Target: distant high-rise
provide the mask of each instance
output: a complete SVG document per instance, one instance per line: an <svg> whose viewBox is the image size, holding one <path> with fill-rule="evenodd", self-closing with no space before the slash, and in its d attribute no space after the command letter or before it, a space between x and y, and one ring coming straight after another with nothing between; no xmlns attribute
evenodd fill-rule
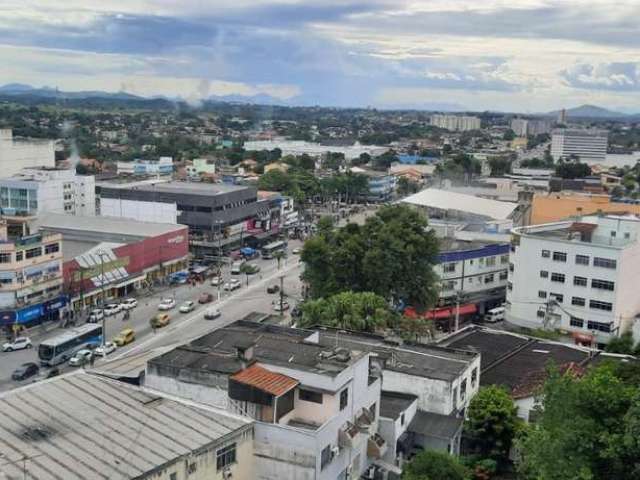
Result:
<svg viewBox="0 0 640 480"><path fill-rule="evenodd" d="M33 167L55 167L55 154L53 141L47 140L14 138L11 129L0 129L0 170L2 177L11 176L19 173L21 169Z"/></svg>
<svg viewBox="0 0 640 480"><path fill-rule="evenodd" d="M449 115L432 115L430 119L431 125L453 131L463 131L476 130L481 128L481 120L479 117L471 116Z"/></svg>
<svg viewBox="0 0 640 480"><path fill-rule="evenodd" d="M557 119L559 124L566 124L567 116L566 109L562 108L564 109L561 109L558 115L558 119Z"/></svg>
<svg viewBox="0 0 640 480"><path fill-rule="evenodd" d="M587 162L603 162L606 158L608 142L608 131L604 130L590 129L555 129L552 134L551 155L555 160L562 159L568 159L575 155L580 161Z"/></svg>
<svg viewBox="0 0 640 480"><path fill-rule="evenodd" d="M551 125L549 121L543 120L512 119L510 127L517 136L523 137L529 135L537 135L547 133L551 130Z"/></svg>

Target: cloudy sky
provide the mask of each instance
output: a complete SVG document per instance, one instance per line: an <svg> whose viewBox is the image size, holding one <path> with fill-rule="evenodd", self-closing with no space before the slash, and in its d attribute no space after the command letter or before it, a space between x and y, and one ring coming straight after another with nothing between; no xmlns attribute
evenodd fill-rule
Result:
<svg viewBox="0 0 640 480"><path fill-rule="evenodd" d="M590 103L624 111L640 111L640 0L81 0L1 0L0 5L0 84L17 82L70 90L126 91L137 94L178 96L193 101L213 95L269 96L290 104L349 106L408 107L460 106L469 109L538 112Z"/></svg>

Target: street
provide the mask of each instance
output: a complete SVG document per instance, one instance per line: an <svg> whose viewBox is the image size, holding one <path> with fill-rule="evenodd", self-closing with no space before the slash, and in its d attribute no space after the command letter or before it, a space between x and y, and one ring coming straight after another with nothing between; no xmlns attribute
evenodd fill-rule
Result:
<svg viewBox="0 0 640 480"><path fill-rule="evenodd" d="M254 259L249 262L260 266L260 272L252 275L230 275L230 265L223 268L223 277L225 281L235 277L243 283L240 289L225 293L220 287L221 300L217 302L218 288L210 285L210 280L195 286L188 284L171 287L155 292L150 296L138 297L138 306L132 310L128 321L123 321L123 312L106 318L106 341L112 340L122 329L129 327L135 330L136 340L130 344L120 348L106 358L111 359L132 351L183 342L240 319L249 313L255 311L277 314L273 309L272 302L279 301L279 294L268 294L266 290L269 285L280 285L280 277L283 276L284 291L291 308L301 299L300 282L301 264L298 256L291 253L291 249L302 246L299 241L290 241L288 247L289 251L286 259L282 259L279 270L277 260ZM0 353L0 391L8 390L34 381L34 377L21 382L11 380L11 373L20 365L27 362L39 363L37 355L38 346L43 340L60 334L66 330L60 328L56 328L41 336L31 336L34 348L20 351ZM164 297L176 299L176 307L169 311L170 324L154 333L148 321L159 312L157 306ZM214 320L204 320L204 310L214 306L218 307L223 315ZM189 313L179 313L179 307L186 299L196 302L196 309ZM210 292L214 297L214 302L203 304L197 303L198 297L202 292ZM66 364L58 366L62 373L74 369ZM284 315L290 315L288 310Z"/></svg>

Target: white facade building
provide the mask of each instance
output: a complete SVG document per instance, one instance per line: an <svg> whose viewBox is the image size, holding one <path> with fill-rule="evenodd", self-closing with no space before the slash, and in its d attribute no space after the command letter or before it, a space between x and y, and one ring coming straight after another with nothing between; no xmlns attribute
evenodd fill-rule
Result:
<svg viewBox="0 0 640 480"><path fill-rule="evenodd" d="M477 130L481 128L481 118L473 116L449 115L431 115L430 121L433 126L453 131L464 131Z"/></svg>
<svg viewBox="0 0 640 480"><path fill-rule="evenodd" d="M25 168L18 173L10 177L0 179L0 206L6 215L38 215L46 212L88 216L95 215L95 177L88 175L77 175L74 169L44 168Z"/></svg>
<svg viewBox="0 0 640 480"><path fill-rule="evenodd" d="M549 121L541 120L537 120L521 119L517 118L512 120L510 126L511 130L513 130L516 135L520 137L524 137L528 135L535 135L547 133L551 130L551 124Z"/></svg>
<svg viewBox="0 0 640 480"><path fill-rule="evenodd" d="M367 145L362 145L357 142L353 145L341 146L324 145L317 143L296 140L276 139L275 140L259 141L248 141L243 144L246 151L253 151L272 150L276 148L281 150L283 156L290 155L301 155L305 154L315 158L321 157L330 152L337 153L343 153L348 161L357 158L362 154L366 153L374 157L382 154L388 151L390 147Z"/></svg>
<svg viewBox="0 0 640 480"><path fill-rule="evenodd" d="M11 176L18 173L21 169L29 167L55 167L55 155L54 142L49 140L31 139L14 139L11 129L0 129L0 170L3 176Z"/></svg>
<svg viewBox="0 0 640 480"><path fill-rule="evenodd" d="M640 264L640 218L629 216L586 216L576 220L513 229L511 261L507 294L507 321L520 326L532 328L555 328L588 338L594 343L605 344L613 337L632 329L636 318L640 311L640 297L636 286Z"/></svg>
<svg viewBox="0 0 640 480"><path fill-rule="evenodd" d="M608 131L604 130L586 129L582 130L576 129L555 129L552 134L551 155L554 160L564 159L568 159L573 156L577 156L580 161L588 163L593 162L604 162L607 156L608 136Z"/></svg>

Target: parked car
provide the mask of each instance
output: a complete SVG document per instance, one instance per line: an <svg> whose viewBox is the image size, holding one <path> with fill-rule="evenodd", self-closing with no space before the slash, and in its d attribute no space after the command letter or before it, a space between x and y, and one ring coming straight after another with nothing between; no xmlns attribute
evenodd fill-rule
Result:
<svg viewBox="0 0 640 480"><path fill-rule="evenodd" d="M176 305L176 303L175 299L171 298L163 298L158 306L158 310L162 310L164 311L173 309Z"/></svg>
<svg viewBox="0 0 640 480"><path fill-rule="evenodd" d="M132 342L135 340L135 331L130 328L126 328L121 331L112 341L118 346L123 346Z"/></svg>
<svg viewBox="0 0 640 480"><path fill-rule="evenodd" d="M37 377L33 380L35 381L39 381L49 379L60 375L60 371L58 367L54 367L47 370L42 371L41 370Z"/></svg>
<svg viewBox="0 0 640 480"><path fill-rule="evenodd" d="M292 254L293 254L297 255L301 253L301 248L295 248L292 250Z"/></svg>
<svg viewBox="0 0 640 480"><path fill-rule="evenodd" d="M241 282L237 279L232 279L230 280L224 284L223 289L226 291L233 291L233 290L241 288Z"/></svg>
<svg viewBox="0 0 640 480"><path fill-rule="evenodd" d="M239 260L234 262L233 263L231 269L231 274L233 275L237 275L241 273L242 271L242 266L247 262L244 260Z"/></svg>
<svg viewBox="0 0 640 480"><path fill-rule="evenodd" d="M222 276L215 276L213 277L212 277L210 282L211 286L221 286L224 282Z"/></svg>
<svg viewBox="0 0 640 480"><path fill-rule="evenodd" d="M216 307L210 307L205 311L204 318L207 320L212 320L217 318L221 316L221 311Z"/></svg>
<svg viewBox="0 0 640 480"><path fill-rule="evenodd" d="M299 318L302 316L302 312L301 308L297 305L291 310L291 316L294 318Z"/></svg>
<svg viewBox="0 0 640 480"><path fill-rule="evenodd" d="M285 311L289 309L289 305L286 301L282 301L282 303L278 300L276 300L272 302L272 304L274 311L278 312Z"/></svg>
<svg viewBox="0 0 640 480"><path fill-rule="evenodd" d="M182 313L187 313L191 312L196 309L195 308L195 303L192 301L186 301L180 306L179 311Z"/></svg>
<svg viewBox="0 0 640 480"><path fill-rule="evenodd" d="M170 322L170 318L169 314L165 313L160 313L152 318L150 321L150 324L152 328L161 328L168 325Z"/></svg>
<svg viewBox="0 0 640 480"><path fill-rule="evenodd" d="M86 349L82 349L75 353L75 354L69 361L69 366L81 366L89 363L93 355L93 351Z"/></svg>
<svg viewBox="0 0 640 480"><path fill-rule="evenodd" d="M488 323L494 323L505 320L505 315L506 311L504 307L497 307L492 309L491 309L486 313L484 317L484 321Z"/></svg>
<svg viewBox="0 0 640 480"><path fill-rule="evenodd" d="M267 293L270 294L274 294L279 292L280 291L280 287L276 284L275 284L267 287Z"/></svg>
<svg viewBox="0 0 640 480"><path fill-rule="evenodd" d="M100 321L104 318L104 313L102 309L92 309L90 313L88 320L89 323L96 323Z"/></svg>
<svg viewBox="0 0 640 480"><path fill-rule="evenodd" d="M138 306L138 301L133 298L129 298L124 300L121 304L123 310L130 310Z"/></svg>
<svg viewBox="0 0 640 480"><path fill-rule="evenodd" d="M13 371L11 378L17 381L24 380L28 378L38 374L39 370L38 364L31 362L20 365L14 372Z"/></svg>
<svg viewBox="0 0 640 480"><path fill-rule="evenodd" d="M94 350L94 354L97 356L105 357L115 351L117 347L114 342L107 342L103 345L105 346L100 345Z"/></svg>
<svg viewBox="0 0 640 480"><path fill-rule="evenodd" d="M17 337L14 341L5 343L3 344L2 349L5 352L9 352L17 350L28 349L33 347L31 340L27 337Z"/></svg>
<svg viewBox="0 0 640 480"><path fill-rule="evenodd" d="M198 299L198 302L202 304L207 303L209 303L213 301L213 296L212 294L207 292L202 292L204 293L201 293Z"/></svg>
<svg viewBox="0 0 640 480"><path fill-rule="evenodd" d="M104 306L104 313L107 317L108 316L114 315L122 311L122 307L121 304L117 303L111 303Z"/></svg>

